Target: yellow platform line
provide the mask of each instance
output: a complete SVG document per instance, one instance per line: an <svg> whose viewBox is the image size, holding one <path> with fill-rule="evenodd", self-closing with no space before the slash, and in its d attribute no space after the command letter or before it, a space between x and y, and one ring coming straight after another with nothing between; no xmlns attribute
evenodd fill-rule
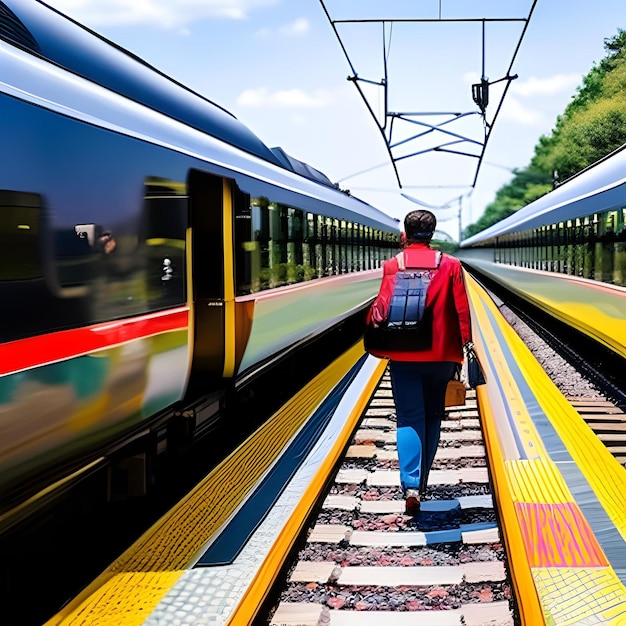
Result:
<svg viewBox="0 0 626 626"><path fill-rule="evenodd" d="M387 361L381 359L367 385L363 388L331 450L318 470L280 534L254 579L247 589L231 618L227 623L230 626L237 626L241 624L251 624L286 558L298 537L331 473L345 449L367 405L387 367Z"/></svg>
<svg viewBox="0 0 626 626"><path fill-rule="evenodd" d="M626 470L599 439L557 388L514 330L507 339L527 380L531 381L538 403L548 418L566 447L573 460L582 472L611 520L626 541Z"/></svg>
<svg viewBox="0 0 626 626"><path fill-rule="evenodd" d="M501 436L503 426L493 413L487 388L482 387L477 394L484 424L486 446L493 465L492 471L497 488L498 503L504 523L503 533L510 557L513 582L521 602L520 607L524 624L575 624L587 618L602 616L604 623L621 624L626 622L623 606L626 590L613 571L557 467L549 458L543 446L536 448L540 455L524 461L510 445L508 458L504 448L496 443ZM586 441L594 451L599 441L556 388L513 329L505 323L492 301L479 288L473 279L469 279L472 313L479 319L487 346L478 346L489 351L506 394L509 382L504 383L508 368L497 359L497 338L489 330L491 323L484 311L488 307L512 350L523 374L536 392L537 400L570 451L579 445L583 451ZM609 475L613 476L616 462L601 443L603 450L601 463L593 452L590 457L571 455L583 473L595 483L594 474L603 473L605 458L609 466ZM525 432L530 442L537 435L533 425L527 422L527 413L514 409L515 423L509 426ZM615 504L612 496L601 500L606 510ZM560 399L555 420L549 412ZM583 429L572 429L572 422L584 425ZM515 398L513 393L505 398L509 402ZM558 567L544 567L553 563ZM598 484L593 489L598 494Z"/></svg>
<svg viewBox="0 0 626 626"><path fill-rule="evenodd" d="M494 500L498 507L502 521L502 533L509 559L509 567L516 598L519 600L518 607L522 624L526 626L545 626L545 619L530 567L526 557L524 540L518 520L502 447L498 439L497 421L491 409L486 386L479 386L476 391L477 401L479 406L485 444L489 459L491 476L494 487Z"/></svg>
<svg viewBox="0 0 626 626"><path fill-rule="evenodd" d="M587 480L607 514L622 536L626 541L626 470L608 450L558 389L514 330L508 324L502 323L501 328L521 370L525 378L531 382L537 401L575 462ZM491 300L481 299L485 306L489 306L497 320L501 315Z"/></svg>
<svg viewBox="0 0 626 626"><path fill-rule="evenodd" d="M612 568L534 568L533 573L537 587L542 589L542 602L551 625L560 626L580 626L586 624L596 624L606 626L624 626L626 622L623 587ZM591 591L588 593L580 593L581 589ZM594 596L593 590L602 591Z"/></svg>
<svg viewBox="0 0 626 626"><path fill-rule="evenodd" d="M572 495L567 487L562 475L555 464L548 459L507 462L507 469L513 497L516 502L530 502L546 504L565 503L573 501Z"/></svg>
<svg viewBox="0 0 626 626"><path fill-rule="evenodd" d="M143 622L182 575L201 555L210 539L236 511L245 497L255 486L288 442L309 417L322 400L326 397L364 353L362 343L358 343L324 370L221 463L172 510L160 519L94 581L56 615L47 622L48 626L64 625L138 626Z"/></svg>
<svg viewBox="0 0 626 626"><path fill-rule="evenodd" d="M537 400L569 452L573 460L580 469L609 517L625 541L626 539L626 470L612 454L571 405L554 386L539 364L535 363L529 374L538 391Z"/></svg>

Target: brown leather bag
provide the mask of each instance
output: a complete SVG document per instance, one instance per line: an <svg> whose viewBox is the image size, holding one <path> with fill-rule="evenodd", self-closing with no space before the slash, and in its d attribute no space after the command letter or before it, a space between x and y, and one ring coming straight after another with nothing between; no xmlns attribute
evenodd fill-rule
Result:
<svg viewBox="0 0 626 626"><path fill-rule="evenodd" d="M445 405L446 407L457 406L461 406L465 404L466 393L466 389L465 385L462 381L453 379L449 381L446 390Z"/></svg>
<svg viewBox="0 0 626 626"><path fill-rule="evenodd" d="M457 365L454 372L453 377L448 383L446 390L445 405L446 407L457 406L461 406L465 404L466 394L466 388L465 384L461 379L461 366Z"/></svg>

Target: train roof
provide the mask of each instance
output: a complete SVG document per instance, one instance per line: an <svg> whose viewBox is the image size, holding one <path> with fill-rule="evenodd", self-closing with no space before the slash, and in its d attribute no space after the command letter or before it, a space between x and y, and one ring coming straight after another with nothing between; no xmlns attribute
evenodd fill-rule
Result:
<svg viewBox="0 0 626 626"><path fill-rule="evenodd" d="M22 46L0 44L0 64L2 71L0 90L5 95L83 122L178 152L211 165L212 172L227 177L255 180L255 193L271 195L277 202L329 217L354 221L364 225L399 233L398 221L367 203L336 188L299 174L281 164L266 160L194 127L98 84L45 59L35 56ZM6 124L15 121L3 118Z"/></svg>
<svg viewBox="0 0 626 626"><path fill-rule="evenodd" d="M505 234L558 223L599 212L620 208L625 205L626 183L626 144L622 147L563 183L554 190L515 212L510 216L462 242L461 247L476 245Z"/></svg>
<svg viewBox="0 0 626 626"><path fill-rule="evenodd" d="M81 76L268 161L286 168L325 185L334 186L326 176L314 168L288 155L280 148L269 148L248 128L225 109L167 76L135 55L38 0L3 0L0 4L0 37Z"/></svg>

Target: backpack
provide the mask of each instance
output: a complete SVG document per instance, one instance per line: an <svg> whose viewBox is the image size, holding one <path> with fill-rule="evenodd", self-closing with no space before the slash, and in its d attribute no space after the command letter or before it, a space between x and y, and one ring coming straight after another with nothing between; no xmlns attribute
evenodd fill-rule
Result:
<svg viewBox="0 0 626 626"><path fill-rule="evenodd" d="M430 349L432 345L432 310L426 306L428 289L435 270L439 267L442 255L441 251L434 251L434 262L427 267L409 268L405 267L404 252L399 253L396 257L398 264L398 270L395 275L394 289L389 304L382 303L384 318L376 327L371 323L372 309L377 306L380 311L381 303L378 298L372 305L364 335L365 350L379 356L389 351L418 351Z"/></svg>

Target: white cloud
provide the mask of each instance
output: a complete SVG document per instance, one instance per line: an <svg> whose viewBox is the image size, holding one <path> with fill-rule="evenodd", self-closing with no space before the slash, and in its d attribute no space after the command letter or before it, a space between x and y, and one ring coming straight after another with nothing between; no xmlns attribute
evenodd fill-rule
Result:
<svg viewBox="0 0 626 626"><path fill-rule="evenodd" d="M509 93L505 98L501 112L500 119L507 119L526 126L536 126L542 124L545 118L543 114L526 106Z"/></svg>
<svg viewBox="0 0 626 626"><path fill-rule="evenodd" d="M246 19L253 9L274 4L278 0L170 0L166 3L161 0L99 0L49 0L49 4L80 22L93 27L108 25L124 26L131 25L149 25L164 29L180 29L200 19Z"/></svg>
<svg viewBox="0 0 626 626"><path fill-rule="evenodd" d="M468 84L472 84L479 83L481 79L479 74L476 72L469 71L471 72L465 72L463 75L462 79L463 83Z"/></svg>
<svg viewBox="0 0 626 626"><path fill-rule="evenodd" d="M290 23L280 27L275 31L266 27L260 29L254 34L258 37L264 39L269 39L277 35L284 37L299 37L304 35L310 31L310 23L308 19L301 17Z"/></svg>
<svg viewBox="0 0 626 626"><path fill-rule="evenodd" d="M284 35L291 36L299 36L304 34L308 32L310 27L309 21L305 18L302 17L295 20L295 21L280 28L280 33Z"/></svg>
<svg viewBox="0 0 626 626"><path fill-rule="evenodd" d="M577 74L558 74L553 76L544 78L538 78L533 76L524 81L515 80L511 83L511 90L516 94L525 97L540 95L552 95L565 92L572 94L576 87L582 83L582 76Z"/></svg>
<svg viewBox="0 0 626 626"><path fill-rule="evenodd" d="M330 92L321 89L309 94L300 89L282 90L271 92L265 86L257 89L248 89L242 92L237 99L237 104L246 107L279 107L297 109L305 109L327 107L332 103L332 97Z"/></svg>

